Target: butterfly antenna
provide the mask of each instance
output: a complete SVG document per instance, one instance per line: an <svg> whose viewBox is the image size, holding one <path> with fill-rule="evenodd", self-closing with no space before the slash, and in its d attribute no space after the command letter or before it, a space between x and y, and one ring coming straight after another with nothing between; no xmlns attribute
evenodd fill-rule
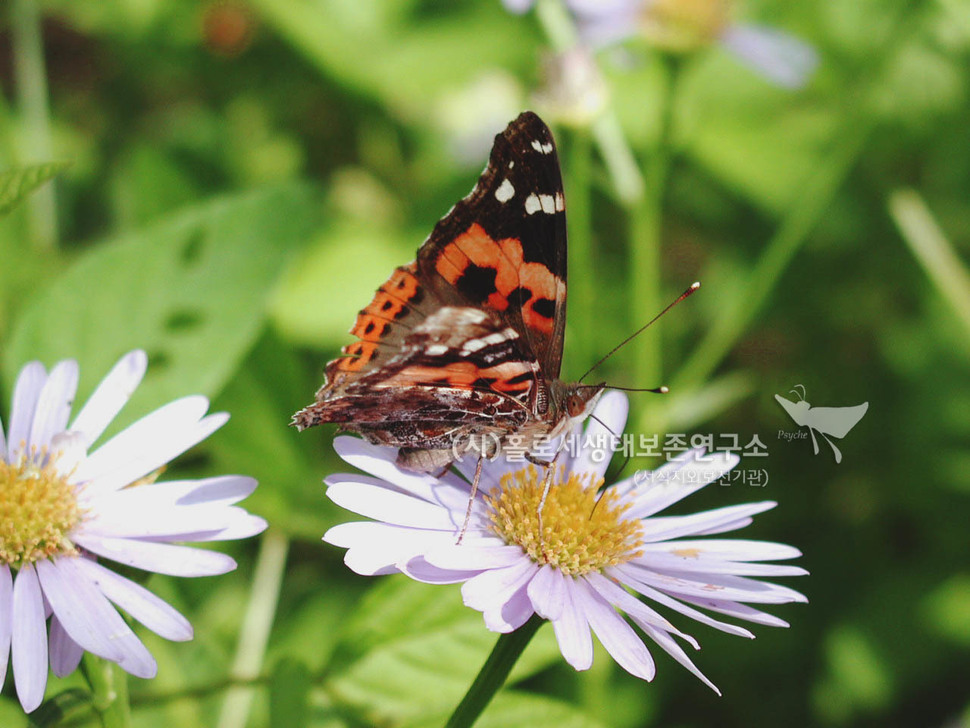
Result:
<svg viewBox="0 0 970 728"><path fill-rule="evenodd" d="M700 282L695 282L676 299L669 304L658 314L646 324L625 339L617 345L598 361L577 380L580 382L616 352L649 327L674 306L685 299L697 290L700 286ZM624 390L627 391L658 391L665 388L662 387L657 390Z"/></svg>
<svg viewBox="0 0 970 728"><path fill-rule="evenodd" d="M624 387L609 385L609 389L613 389L621 391L634 392L645 392L659 394L667 394L670 390L665 386L661 386L653 388L638 388ZM600 387L603 385L581 385L584 387Z"/></svg>
<svg viewBox="0 0 970 728"><path fill-rule="evenodd" d="M805 401L805 397L806 393L804 385L800 384L796 384L794 388L788 391L795 393L799 397L801 401ZM801 387L801 393L796 389Z"/></svg>
<svg viewBox="0 0 970 728"><path fill-rule="evenodd" d="M589 517L591 519L603 497L612 485L602 487L598 493ZM622 462L611 478L611 480L615 480L624 470L631 460L632 456L631 454L625 454Z"/></svg>

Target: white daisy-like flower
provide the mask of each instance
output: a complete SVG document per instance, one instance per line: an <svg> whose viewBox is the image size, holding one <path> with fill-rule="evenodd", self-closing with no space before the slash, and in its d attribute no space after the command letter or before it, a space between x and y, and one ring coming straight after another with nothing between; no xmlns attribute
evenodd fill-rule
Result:
<svg viewBox="0 0 970 728"><path fill-rule="evenodd" d="M419 581L436 584L461 583L464 604L482 612L488 629L504 633L517 629L535 614L551 621L564 659L578 671L590 668L593 657L591 630L623 669L648 681L656 674L652 656L631 623L716 692L717 688L700 672L674 637L699 650L699 644L646 602L731 634L754 638L746 628L717 619L712 613L769 626L787 626L786 622L749 605L807 602L803 595L786 587L761 581L757 577L797 576L808 573L800 567L770 563L800 556L798 549L782 544L748 540L698 537L730 532L750 524L753 516L777 505L769 501L724 507L685 516L658 515L666 508L722 477L740 461L734 454L692 450L652 472L643 471L601 491L608 460L600 443L624 429L629 401L619 392L604 394L585 433L574 431L583 448L561 452L554 482L538 518L544 476L534 466L499 458L485 465L467 529L459 545L456 540L464 523L470 483L451 472L440 478L403 471L394 464L395 451L346 436L335 439L334 447L345 461L370 475L341 474L326 478L328 497L340 506L375 520L340 524L327 531L324 541L348 549L344 561L353 571L367 576L400 571ZM465 461L459 468L469 481L476 463Z"/></svg>
<svg viewBox="0 0 970 728"><path fill-rule="evenodd" d="M777 85L788 88L799 88L805 84L818 65L818 55L812 46L786 33L761 25L730 22L730 0L565 0L565 4L575 17L579 33L586 42L599 47L621 42L632 37L642 37L659 47L676 52L687 52L717 42L743 63ZM535 0L502 0L505 7L514 13L524 13L534 5Z"/></svg>
<svg viewBox="0 0 970 728"><path fill-rule="evenodd" d="M256 489L255 479L233 475L203 479L154 482L156 475L170 460L208 437L228 420L226 413L207 414L208 400L201 396L185 397L163 406L92 450L93 446L138 386L148 366L144 351L131 351L116 364L69 424L78 378L78 364L72 360L60 361L49 372L37 361L22 368L15 386L6 436L0 422L0 688L5 680L10 656L18 695L25 711L35 710L44 698L49 666L59 678L73 672L85 650L117 663L126 671L144 679L156 675L156 661L114 607L118 607L158 635L177 642L193 638L189 620L145 588L121 576L98 561L102 558L148 571L179 576L208 576L234 570L236 563L225 554L170 543L217 541L249 537L264 530L267 522L234 505Z"/></svg>

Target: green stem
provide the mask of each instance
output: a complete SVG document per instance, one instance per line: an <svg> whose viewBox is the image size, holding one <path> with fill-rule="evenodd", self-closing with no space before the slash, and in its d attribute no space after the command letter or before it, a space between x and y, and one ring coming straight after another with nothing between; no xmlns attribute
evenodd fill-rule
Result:
<svg viewBox="0 0 970 728"><path fill-rule="evenodd" d="M22 164L47 162L52 160L52 139L48 101L48 92L41 26L41 13L37 0L15 0L11 9L11 24L16 92L22 132L23 146L20 151ZM56 207L53 182L37 190L27 202L31 237L37 250L50 250L57 246Z"/></svg>
<svg viewBox="0 0 970 728"><path fill-rule="evenodd" d="M591 123L592 136L599 150L618 197L625 204L630 204L639 199L643 190L643 180L634 157L627 143L615 111L608 107ZM579 36L573 19L561 0L538 0L536 7L537 18L554 51L558 53L567 52L579 43Z"/></svg>
<svg viewBox="0 0 970 728"><path fill-rule="evenodd" d="M103 728L129 728L132 724L126 672L116 664L87 652L82 660L82 672L92 690L92 706L99 716Z"/></svg>
<svg viewBox="0 0 970 728"><path fill-rule="evenodd" d="M662 309L661 290L661 259L664 207L673 153L672 142L674 112L680 67L680 58L665 54L665 84L656 102L659 108L660 120L658 132L645 161L645 191L638 203L630 209L630 245L632 269L632 281L630 301L630 326L637 327ZM661 327L658 323L647 329L634 340L635 386L652 387L662 385L662 350Z"/></svg>
<svg viewBox="0 0 970 728"><path fill-rule="evenodd" d="M544 622L538 615L534 615L529 621L514 632L501 635L483 667L466 694L446 724L446 728L470 728L503 684L520 656L529 642Z"/></svg>
<svg viewBox="0 0 970 728"><path fill-rule="evenodd" d="M579 128L571 135L567 163L567 204L568 208L570 268L580 274L570 276L570 306L573 312L569 319L574 335L572 340L580 342L579 348L573 347L575 354L571 360L581 362L581 371L591 364L596 352L600 350L600 340L596 337L598 328L592 325L595 306L594 284L596 267L594 262L591 202L592 142L588 129ZM603 285L612 285L606 281L598 281Z"/></svg>
<svg viewBox="0 0 970 728"><path fill-rule="evenodd" d="M536 8L537 18L554 50L559 53L566 51L575 46L579 39L575 25L567 9L560 0L538 0Z"/></svg>
<svg viewBox="0 0 970 728"><path fill-rule="evenodd" d="M623 206L633 206L643 197L645 183L634 155L626 139L615 111L608 107L592 124L591 131L618 199Z"/></svg>
<svg viewBox="0 0 970 728"><path fill-rule="evenodd" d="M258 677L262 668L269 636L276 613L286 562L289 543L284 535L272 530L265 533L262 539L246 613L240 631L240 636L234 661L230 671L230 678L240 682L253 681ZM240 728L247 724L253 697L253 688L237 684L228 689L217 724L219 728Z"/></svg>
<svg viewBox="0 0 970 728"><path fill-rule="evenodd" d="M911 189L899 189L890 194L888 204L890 214L902 237L945 301L949 304L968 332L970 332L970 274L929 208L919 193Z"/></svg>

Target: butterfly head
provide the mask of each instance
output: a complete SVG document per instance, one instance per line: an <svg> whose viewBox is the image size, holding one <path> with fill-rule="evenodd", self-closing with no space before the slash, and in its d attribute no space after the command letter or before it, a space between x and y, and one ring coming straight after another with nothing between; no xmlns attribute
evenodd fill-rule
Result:
<svg viewBox="0 0 970 728"><path fill-rule="evenodd" d="M559 392L555 392L552 398L556 405L555 419L565 424L567 429L587 418L607 385L604 383L592 385L582 384L567 384L557 381Z"/></svg>

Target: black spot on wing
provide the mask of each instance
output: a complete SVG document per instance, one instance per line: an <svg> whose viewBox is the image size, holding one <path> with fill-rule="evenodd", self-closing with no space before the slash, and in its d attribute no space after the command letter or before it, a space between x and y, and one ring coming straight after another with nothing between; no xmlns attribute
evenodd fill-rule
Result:
<svg viewBox="0 0 970 728"><path fill-rule="evenodd" d="M523 261L527 263L534 262L549 265L554 255L554 248L556 244L555 238L549 230L548 221L545 217L534 217L523 222L524 229L529 230L530 234L526 235L520 234L520 239L522 246ZM537 212L537 216L543 214Z"/></svg>
<svg viewBox="0 0 970 728"><path fill-rule="evenodd" d="M509 292L507 298L509 305L515 309L521 309L526 305L533 296L532 292L529 288L521 286Z"/></svg>
<svg viewBox="0 0 970 728"><path fill-rule="evenodd" d="M507 383L512 385L526 382L531 381L534 377L532 372L527 371L510 378L507 381Z"/></svg>
<svg viewBox="0 0 970 728"><path fill-rule="evenodd" d="M551 319L555 313L555 301L547 298L538 298L533 302L532 307L537 314L543 317Z"/></svg>
<svg viewBox="0 0 970 728"><path fill-rule="evenodd" d="M471 302L477 304L483 303L496 289L495 283L497 272L494 268L482 267L470 263L456 282L456 286L460 293Z"/></svg>

